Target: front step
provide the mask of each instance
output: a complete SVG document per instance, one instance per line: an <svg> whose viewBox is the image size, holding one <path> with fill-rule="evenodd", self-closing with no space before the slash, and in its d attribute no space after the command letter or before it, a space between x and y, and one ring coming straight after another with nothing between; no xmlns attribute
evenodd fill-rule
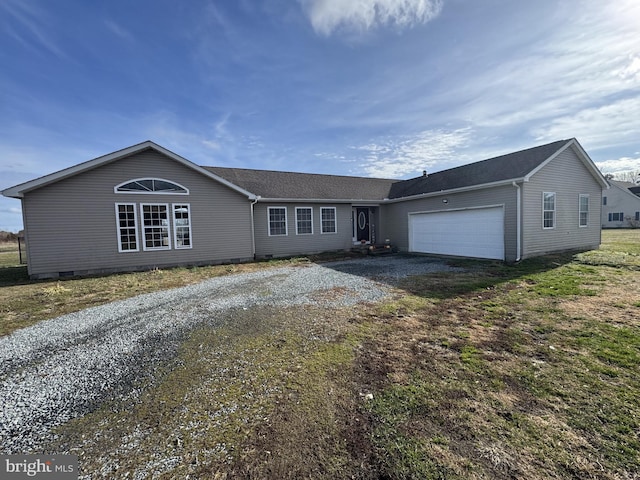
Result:
<svg viewBox="0 0 640 480"><path fill-rule="evenodd" d="M394 253L394 250L390 243L386 243L382 244L369 244L355 245L352 249L353 252L359 253L363 255L374 255L387 254Z"/></svg>

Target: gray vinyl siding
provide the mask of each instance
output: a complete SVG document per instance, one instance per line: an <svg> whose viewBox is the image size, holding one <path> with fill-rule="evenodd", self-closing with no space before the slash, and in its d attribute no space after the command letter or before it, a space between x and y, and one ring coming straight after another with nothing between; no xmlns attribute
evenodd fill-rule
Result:
<svg viewBox="0 0 640 480"><path fill-rule="evenodd" d="M475 190L461 193L411 200L383 205L381 212L383 228L381 232L382 237L390 240L392 245L396 246L402 251L408 251L408 214L416 212L433 212L490 206L503 205L505 218L504 233L505 257L506 261L514 261L517 257L517 196L515 187L508 185L499 187ZM447 203L442 203L445 198ZM473 236L473 231L468 233Z"/></svg>
<svg viewBox="0 0 640 480"><path fill-rule="evenodd" d="M640 198L626 189L621 188L616 185L612 185L609 189L603 191L602 196L607 198L607 206L603 205L601 200L602 209L601 222L603 228L628 228L632 226L627 218L635 220L636 216L636 212L640 212ZM609 213L623 213L623 221L609 221Z"/></svg>
<svg viewBox="0 0 640 480"><path fill-rule="evenodd" d="M530 181L523 184L523 259L556 251L597 248L600 244L601 220L601 202L602 188L571 148L568 148L531 177ZM555 228L544 230L542 218L542 192L556 192L556 211ZM579 227L579 194L589 194L589 206L588 227Z"/></svg>
<svg viewBox="0 0 640 480"><path fill-rule="evenodd" d="M259 203L254 206L254 216L256 247L256 254L257 258L272 257L278 257L349 249L352 245L351 206L347 204L290 203ZM269 236L268 207L286 207L288 235ZM296 235L295 207L312 207L313 234ZM335 234L327 233L321 233L320 212L321 207L335 207L337 231Z"/></svg>
<svg viewBox="0 0 640 480"><path fill-rule="evenodd" d="M252 259L252 250L249 200L241 194L155 151L148 150L24 194L25 230L29 232L29 272L33 277L56 276L61 272L92 273L182 265L214 263ZM140 203L173 203L189 203L190 209L193 248L189 249L173 249L173 221L171 220L171 250L143 251L140 207ZM139 243L139 252L119 252L115 207L115 203L136 203ZM114 193L114 186L128 180L145 177L163 178L180 184L189 189L189 195Z"/></svg>

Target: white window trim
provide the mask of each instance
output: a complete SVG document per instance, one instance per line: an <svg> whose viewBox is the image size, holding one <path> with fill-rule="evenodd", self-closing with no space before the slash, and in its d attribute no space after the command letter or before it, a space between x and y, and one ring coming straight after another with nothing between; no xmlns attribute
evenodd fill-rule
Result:
<svg viewBox="0 0 640 480"><path fill-rule="evenodd" d="M337 211L336 207L321 207L320 212L320 223L321 231L320 229L321 234L326 234L328 235L333 234L337 234L338 232L338 227L337 229L338 224L337 219ZM323 218L322 214L323 210L333 210L334 212L334 231L325 232L323 226Z"/></svg>
<svg viewBox="0 0 640 480"><path fill-rule="evenodd" d="M557 220L556 218L557 204L556 206L557 201L557 197L556 192L542 192L542 229L547 230L555 229ZM545 210L544 199L545 201L545 195L553 195L554 202L554 206L553 210ZM544 212L553 212L553 226L549 227L545 226L545 219Z"/></svg>
<svg viewBox="0 0 640 480"><path fill-rule="evenodd" d="M325 234L329 235L338 233L338 230L337 225L338 227L337 218L337 211L336 207L322 207L321 210L320 214L320 218L321 234ZM329 231L325 232L323 229L322 218L322 210L333 210L334 212L334 231Z"/></svg>
<svg viewBox="0 0 640 480"><path fill-rule="evenodd" d="M140 223L142 231L142 243L143 251L158 251L171 250L172 247L171 242L172 233L171 235L171 225L170 225L172 214L169 208L169 204L165 203L140 203L140 213L141 219ZM159 247L146 247L146 228L155 228L153 227L145 227L144 218L144 206L165 206L167 213L167 234L168 245Z"/></svg>
<svg viewBox="0 0 640 480"><path fill-rule="evenodd" d="M269 237L275 237L288 236L288 214L286 206L271 206L267 208L267 232ZM272 234L271 232L270 213L272 209L284 209L285 229L285 234Z"/></svg>
<svg viewBox="0 0 640 480"><path fill-rule="evenodd" d="M313 207L295 207L295 215L296 231L296 235L304 236L307 235L313 235L314 233L313 211ZM300 210L310 210L311 214L310 216L311 220L311 232L307 233L299 233L298 211Z"/></svg>
<svg viewBox="0 0 640 480"><path fill-rule="evenodd" d="M171 208L173 227L174 249L178 250L187 249L193 249L193 240L191 224L192 224L191 209L189 203L172 203ZM183 228L185 227L181 225L179 227L176 222L175 210L175 206L186 207L188 212L188 218L189 246L178 246L178 227Z"/></svg>
<svg viewBox="0 0 640 480"><path fill-rule="evenodd" d="M589 199L590 195L588 194L579 194L578 217L579 215L578 221L579 219L579 228L585 228L589 226ZM587 208L586 212L581 211L582 203L582 198L586 198L587 200ZM582 213L586 213L587 221L586 219L586 224L583 225L581 222Z"/></svg>
<svg viewBox="0 0 640 480"><path fill-rule="evenodd" d="M151 195L189 195L189 189L178 183L174 181L166 179L155 177L142 177L128 180L119 184L114 187L114 193L121 194ZM179 187L185 190L185 192L179 192L161 191L157 192L147 191L118 191L118 187L119 188L129 183L144 180L156 180L174 184Z"/></svg>
<svg viewBox="0 0 640 480"><path fill-rule="evenodd" d="M134 203L116 203L115 206L116 220L117 232L118 252L121 253L140 252L140 245L138 229L138 222L136 204ZM134 225L136 244L136 249L132 249L122 250L121 231L119 211L119 206L133 206L134 221Z"/></svg>

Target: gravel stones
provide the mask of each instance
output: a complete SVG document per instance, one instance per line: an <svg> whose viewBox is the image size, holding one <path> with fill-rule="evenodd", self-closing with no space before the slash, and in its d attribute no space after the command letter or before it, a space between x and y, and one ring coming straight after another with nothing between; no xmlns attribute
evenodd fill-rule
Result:
<svg viewBox="0 0 640 480"><path fill-rule="evenodd" d="M391 256L268 269L256 272L218 277L190 286L138 296L55 318L15 332L0 339L0 451L4 454L39 453L50 436L52 428L92 410L108 399L129 394L146 379L152 379L157 366L173 358L181 342L192 328L205 323L213 326L220 324L226 313L238 308L282 307L309 304L331 307L351 306L361 302L377 302L389 295L391 287L404 276L451 269L442 262L425 257Z"/></svg>

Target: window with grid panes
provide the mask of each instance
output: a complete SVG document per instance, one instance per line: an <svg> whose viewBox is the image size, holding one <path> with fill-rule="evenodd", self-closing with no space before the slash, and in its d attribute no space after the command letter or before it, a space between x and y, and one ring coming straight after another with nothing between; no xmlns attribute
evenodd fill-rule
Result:
<svg viewBox="0 0 640 480"><path fill-rule="evenodd" d="M138 245L137 220L135 204L116 204L118 243L119 252L133 252L139 250Z"/></svg>

